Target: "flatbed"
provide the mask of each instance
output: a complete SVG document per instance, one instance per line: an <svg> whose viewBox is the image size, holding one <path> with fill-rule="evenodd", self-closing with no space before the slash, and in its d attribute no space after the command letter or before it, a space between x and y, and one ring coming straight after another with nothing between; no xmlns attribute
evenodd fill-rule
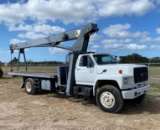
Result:
<svg viewBox="0 0 160 130"><path fill-rule="evenodd" d="M23 77L30 77L43 78L52 79L56 79L57 78L57 74L55 73L41 73L27 72L8 72L8 75L12 76Z"/></svg>

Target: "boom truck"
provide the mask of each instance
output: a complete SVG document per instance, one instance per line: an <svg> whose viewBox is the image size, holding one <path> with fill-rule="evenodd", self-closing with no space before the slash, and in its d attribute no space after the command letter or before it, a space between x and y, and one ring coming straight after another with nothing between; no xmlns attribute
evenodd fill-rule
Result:
<svg viewBox="0 0 160 130"><path fill-rule="evenodd" d="M31 73L27 72L27 64L25 64L26 72L19 72L19 61L17 64L17 72L9 72L8 74L12 76L19 76L23 77L23 81L20 88L24 88L27 94L35 95L38 89L53 91L57 91L59 93L64 94L68 96L81 96L94 99L101 110L105 111L103 112L118 113L122 109L125 99L131 99L137 101L142 101L150 88L150 86L148 83L148 70L147 66L143 65L129 64L119 64L116 62L114 57L108 54L91 53L87 52L88 43L91 35L99 30L98 25L93 23L89 23L77 30L73 30L58 34L42 38L10 45L11 54L15 50L19 50L18 62L20 58L20 54L23 54L25 63L26 63L25 52L24 50L27 48L36 47L56 47L64 49L69 50L68 58L70 63L66 66L57 66L57 74L51 74ZM70 41L71 40L75 40L75 43L71 47L67 46L61 45L62 42Z"/></svg>

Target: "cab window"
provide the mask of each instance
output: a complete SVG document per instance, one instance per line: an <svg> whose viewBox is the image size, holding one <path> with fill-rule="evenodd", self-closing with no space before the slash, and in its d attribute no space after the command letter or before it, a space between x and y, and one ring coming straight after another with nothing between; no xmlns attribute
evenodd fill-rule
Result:
<svg viewBox="0 0 160 130"><path fill-rule="evenodd" d="M90 56L82 56L80 60L79 66L82 67L93 67L94 65L94 64Z"/></svg>

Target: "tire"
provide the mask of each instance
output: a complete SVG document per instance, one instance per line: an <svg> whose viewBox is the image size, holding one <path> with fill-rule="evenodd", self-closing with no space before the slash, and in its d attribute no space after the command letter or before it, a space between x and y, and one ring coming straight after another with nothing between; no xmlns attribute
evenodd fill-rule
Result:
<svg viewBox="0 0 160 130"><path fill-rule="evenodd" d="M4 77L3 76L3 72L0 68L0 78Z"/></svg>
<svg viewBox="0 0 160 130"><path fill-rule="evenodd" d="M35 88L34 84L34 80L32 78L28 78L25 82L24 87L27 94L34 95L37 93L37 88Z"/></svg>
<svg viewBox="0 0 160 130"><path fill-rule="evenodd" d="M114 86L110 85L105 85L100 88L99 89L96 95L96 100L97 104L100 108L102 111L107 112L113 113L117 113L121 110L123 106L123 102L124 102L120 91L119 90L119 89Z"/></svg>
<svg viewBox="0 0 160 130"><path fill-rule="evenodd" d="M143 102L146 96L146 94L144 94L132 100L134 104L135 103L139 103L138 104Z"/></svg>

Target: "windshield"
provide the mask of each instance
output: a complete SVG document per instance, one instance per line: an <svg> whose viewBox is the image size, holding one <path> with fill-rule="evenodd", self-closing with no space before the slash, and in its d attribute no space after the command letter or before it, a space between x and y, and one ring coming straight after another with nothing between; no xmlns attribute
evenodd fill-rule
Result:
<svg viewBox="0 0 160 130"><path fill-rule="evenodd" d="M94 58L98 65L110 64L115 63L116 63L116 60L110 55L102 55L98 54L100 55L93 55Z"/></svg>

